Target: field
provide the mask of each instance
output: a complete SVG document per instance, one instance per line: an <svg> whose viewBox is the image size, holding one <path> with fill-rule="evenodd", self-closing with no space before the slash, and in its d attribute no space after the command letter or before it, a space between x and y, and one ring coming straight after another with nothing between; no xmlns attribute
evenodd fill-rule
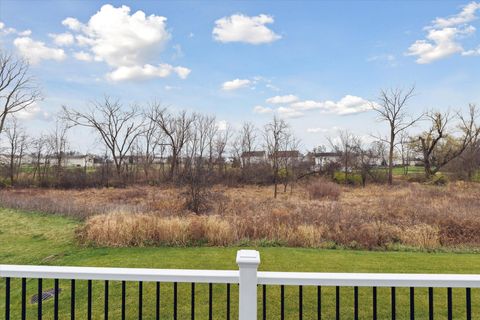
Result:
<svg viewBox="0 0 480 320"><path fill-rule="evenodd" d="M6 207L50 213L69 216L81 222L76 231L77 240L84 245L104 247L186 246L237 246L241 245L363 249L378 250L441 250L474 251L480 248L480 185L475 183L453 182L445 186L428 185L403 182L391 187L371 184L364 188L339 185L328 181L316 179L296 186L284 193L282 189L278 199L272 198L272 187L214 187L206 194L202 214L195 214L186 208L185 190L175 188L141 186L116 189L111 188L75 190L29 189L0 190L0 201Z"/></svg>
<svg viewBox="0 0 480 320"><path fill-rule="evenodd" d="M0 261L4 264L31 264L88 266L214 269L236 269L235 256L238 247L220 247L174 248L170 247L130 248L98 248L79 246L76 242L74 234L81 221L64 217L16 210L2 209L0 213ZM463 253L383 252L266 247L260 247L262 261L260 269L271 271L361 272L459 273L479 273L480 255ZM214 285L214 319L221 319L225 311L225 286ZM190 306L190 285L179 285L179 319L187 318ZM79 319L85 316L86 308L86 284L78 280L76 288L76 314ZM144 310L146 319L152 318L154 310L154 284L146 283L144 287ZM323 288L323 316L327 319L334 317L334 292L332 288ZM297 288L286 288L286 319L294 318L297 311ZM196 313L200 319L205 317L208 285L196 285L197 303ZM119 317L119 296L120 284L111 282L110 287L110 312L112 320ZM312 318L315 308L315 288L304 288L304 307L306 320ZM342 288L342 319L352 319L352 288ZM279 288L269 287L267 296L269 317L278 318L278 302ZM171 286L162 283L162 318L171 318ZM366 318L371 311L371 289L360 288L361 318ZM400 288L398 292L398 319L406 319L408 311L407 289ZM69 314L70 300L69 282L61 280L60 287L64 290L60 295L61 313ZM103 284L97 282L94 286L94 312L98 315L103 313ZM444 290L435 290L437 320L446 318L445 303L446 299ZM387 289L379 289L380 318L387 318L389 314L389 298ZM464 315L464 291L454 289L455 319ZM417 317L425 319L426 301L425 290L418 289L416 293ZM12 298L15 303L13 320L19 317L20 281L12 281ZM128 284L128 306L136 306L137 291L135 284ZM52 319L52 300L44 302L44 319ZM28 298L36 292L36 280L28 280ZM232 307L236 316L236 294L236 287L232 292ZM28 303L28 316L36 315L36 306ZM0 301L4 301L4 280L0 284ZM480 305L474 302L474 318L480 314ZM133 307L127 310L130 319L136 315ZM45 280L44 288L52 288L52 283ZM474 290L472 294L475 300L480 292ZM0 315L4 312L3 302L0 306Z"/></svg>

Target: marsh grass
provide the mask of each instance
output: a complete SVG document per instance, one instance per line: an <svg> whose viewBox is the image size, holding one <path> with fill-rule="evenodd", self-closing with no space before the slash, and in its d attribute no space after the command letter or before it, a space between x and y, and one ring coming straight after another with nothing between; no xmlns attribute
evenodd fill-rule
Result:
<svg viewBox="0 0 480 320"><path fill-rule="evenodd" d="M68 215L85 221L77 230L77 239L84 245L121 247L126 246L188 246L207 245L211 246L262 245L322 248L338 247L360 249L387 249L395 247L407 247L431 250L442 248L462 248L467 250L480 248L480 185L473 183L451 183L446 186L437 186L407 183L389 187L382 185L372 185L362 188L339 186L325 186L324 181L315 181L294 187L294 192L281 193L278 199L273 199L271 187L250 187L239 188L214 187L211 193L210 209L206 214L196 215L186 209L181 190L170 188L140 187L121 189L88 189L80 191L70 190L17 190L0 192L0 200L3 206Z"/></svg>

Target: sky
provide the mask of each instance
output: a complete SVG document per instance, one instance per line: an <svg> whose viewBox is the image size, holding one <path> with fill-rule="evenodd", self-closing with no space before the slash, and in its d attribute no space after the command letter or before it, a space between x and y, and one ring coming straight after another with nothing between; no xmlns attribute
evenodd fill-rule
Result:
<svg viewBox="0 0 480 320"><path fill-rule="evenodd" d="M0 48L28 59L32 73L42 88L44 99L18 116L33 135L51 129L55 115L63 105L81 110L106 95L120 99L124 105L134 104L145 105L154 99L175 110L185 109L216 116L220 127L227 123L236 129L246 120L260 127L277 115L287 121L305 149L326 143L326 137L334 137L339 129L346 129L366 138L386 132L386 125L378 121L370 106L377 100L380 90L386 88L408 88L414 85L416 94L408 107L412 116L426 110L465 110L469 103L480 103L480 30L480 2L456 1L181 1L52 1L0 0ZM93 132L75 129L71 134L71 148L84 152L95 150Z"/></svg>

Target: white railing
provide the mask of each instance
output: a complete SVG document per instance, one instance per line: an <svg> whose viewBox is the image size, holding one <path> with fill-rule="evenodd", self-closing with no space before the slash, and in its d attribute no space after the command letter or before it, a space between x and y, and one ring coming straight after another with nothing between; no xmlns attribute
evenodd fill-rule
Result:
<svg viewBox="0 0 480 320"><path fill-rule="evenodd" d="M46 266L0 265L0 277L5 278L69 279L74 280L96 280L162 282L214 283L221 284L239 284L239 320L246 320L257 319L257 285L307 286L368 287L403 287L480 288L480 275L436 274L390 274L368 273L320 273L298 272L257 272L260 261L259 252L254 250L240 250L237 254L237 263L240 270L202 270L168 269L111 268L75 267Z"/></svg>

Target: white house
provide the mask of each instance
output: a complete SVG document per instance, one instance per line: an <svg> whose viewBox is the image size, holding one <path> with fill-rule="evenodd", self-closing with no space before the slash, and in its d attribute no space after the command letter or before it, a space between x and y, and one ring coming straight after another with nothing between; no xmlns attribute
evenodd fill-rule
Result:
<svg viewBox="0 0 480 320"><path fill-rule="evenodd" d="M242 161L241 162L243 166L245 163L252 164L258 164L266 162L268 160L266 151L253 151L249 152L243 152L241 156Z"/></svg>
<svg viewBox="0 0 480 320"><path fill-rule="evenodd" d="M314 168L318 170L322 169L323 168L327 165L331 163L335 163L340 161L342 156L340 152L318 152L312 154L314 161Z"/></svg>

